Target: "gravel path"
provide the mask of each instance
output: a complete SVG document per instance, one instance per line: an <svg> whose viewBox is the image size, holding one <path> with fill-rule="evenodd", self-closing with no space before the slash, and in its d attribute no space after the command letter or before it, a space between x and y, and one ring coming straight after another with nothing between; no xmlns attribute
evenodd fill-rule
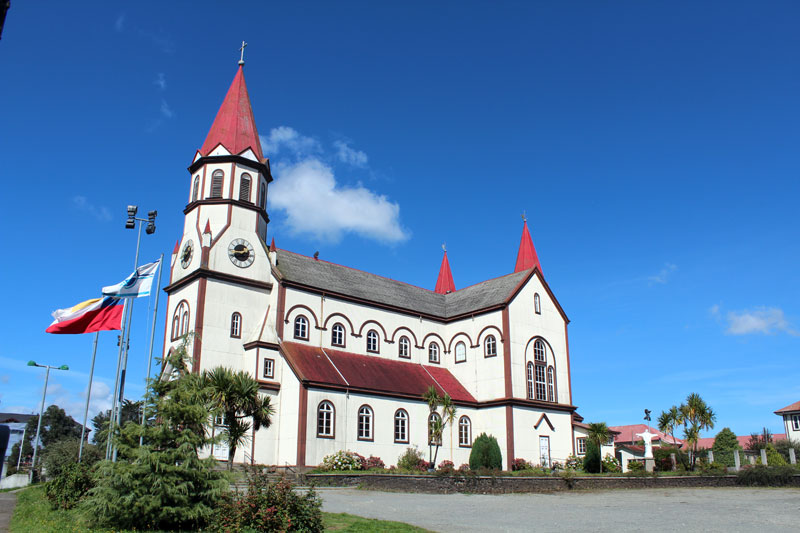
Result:
<svg viewBox="0 0 800 533"><path fill-rule="evenodd" d="M16 504L17 496L12 492L0 492L0 532L7 532L13 511Z"/></svg>
<svg viewBox="0 0 800 533"><path fill-rule="evenodd" d="M800 531L800 489L697 488L693 489L658 489L538 494L475 495L460 494L442 495L384 492L350 489L320 489L325 512L345 512L365 517L399 521L440 532L535 531L611 531L615 532L664 531L683 533L687 531L719 532L752 531Z"/></svg>

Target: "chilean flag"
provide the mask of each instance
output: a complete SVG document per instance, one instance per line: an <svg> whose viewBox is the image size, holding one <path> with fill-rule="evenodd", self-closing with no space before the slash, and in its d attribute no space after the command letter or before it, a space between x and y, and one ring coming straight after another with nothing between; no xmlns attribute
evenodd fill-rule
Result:
<svg viewBox="0 0 800 533"><path fill-rule="evenodd" d="M120 330L123 308L123 302L121 298L105 297L85 301L67 309L59 309L52 313L54 320L45 332L56 334L78 334L96 332L106 330Z"/></svg>

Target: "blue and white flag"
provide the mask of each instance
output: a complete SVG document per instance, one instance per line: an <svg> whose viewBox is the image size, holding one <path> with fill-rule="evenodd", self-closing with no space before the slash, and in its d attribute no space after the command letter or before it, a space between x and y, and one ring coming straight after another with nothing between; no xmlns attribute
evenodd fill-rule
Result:
<svg viewBox="0 0 800 533"><path fill-rule="evenodd" d="M124 297L133 298L149 296L155 272L160 264L160 259L155 262L139 266L136 271L123 281L114 285L103 287L102 292L104 296Z"/></svg>

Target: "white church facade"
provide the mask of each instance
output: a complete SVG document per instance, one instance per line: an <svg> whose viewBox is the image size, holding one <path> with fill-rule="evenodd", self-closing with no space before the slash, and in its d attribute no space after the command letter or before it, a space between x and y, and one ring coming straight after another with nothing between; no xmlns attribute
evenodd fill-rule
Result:
<svg viewBox="0 0 800 533"><path fill-rule="evenodd" d="M164 339L165 354L177 344L184 333L197 332L189 347L195 372L221 366L252 373L275 408L272 426L255 431L248 445L237 451L235 461L284 466L317 466L326 455L343 449L380 457L389 466L411 445L427 451L429 407L421 398L430 385L451 396L458 412L452 428L445 430L438 460L449 459L457 465L468 463L472 440L483 431L498 438L506 469L517 456L542 465L574 455L580 420L572 404L567 317L544 279L526 222L514 272L456 291L445 252L436 290L429 290L285 250L267 244L267 190L272 179L269 160L263 157L241 64L204 143L189 167L190 176L183 234L173 250L167 295L167 321ZM214 454L226 458L227 449Z"/></svg>

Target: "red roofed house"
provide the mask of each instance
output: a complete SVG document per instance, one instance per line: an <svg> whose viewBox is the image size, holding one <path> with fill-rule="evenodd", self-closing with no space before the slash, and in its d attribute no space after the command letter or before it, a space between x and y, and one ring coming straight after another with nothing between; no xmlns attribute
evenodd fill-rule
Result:
<svg viewBox="0 0 800 533"><path fill-rule="evenodd" d="M276 409L272 425L254 433L249 444L238 449L234 461L278 465L316 466L328 455L342 449L380 457L391 466L409 445L427 450L430 409L421 397L430 386L451 397L458 411L452 432L446 430L439 457L458 464L467 463L473 439L483 431L497 437L507 466L517 456L542 465L563 460L575 452L567 327L568 319L543 276L526 221L513 272L514 250L509 250L509 274L457 290L446 254L433 291L268 245L267 190L272 178L269 161L263 154L244 77L242 62L200 150L190 164L183 232L171 260L164 348L171 351L186 332L195 331L190 350L195 372L221 365L253 373ZM224 460L228 451L222 445L209 452Z"/></svg>
<svg viewBox="0 0 800 533"><path fill-rule="evenodd" d="M782 417L786 431L786 437L795 441L800 441L800 401L798 401L774 412L776 414Z"/></svg>
<svg viewBox="0 0 800 533"><path fill-rule="evenodd" d="M620 462L623 472L628 472L628 462L631 460L640 460L644 458L644 446L639 444L643 438L636 436L648 430L657 436L651 440L653 447L677 445L680 446L684 443L678 438L674 439L669 435L660 431L655 427L644 424L632 424L634 425L614 426L609 429L616 432L614 440L616 455Z"/></svg>

